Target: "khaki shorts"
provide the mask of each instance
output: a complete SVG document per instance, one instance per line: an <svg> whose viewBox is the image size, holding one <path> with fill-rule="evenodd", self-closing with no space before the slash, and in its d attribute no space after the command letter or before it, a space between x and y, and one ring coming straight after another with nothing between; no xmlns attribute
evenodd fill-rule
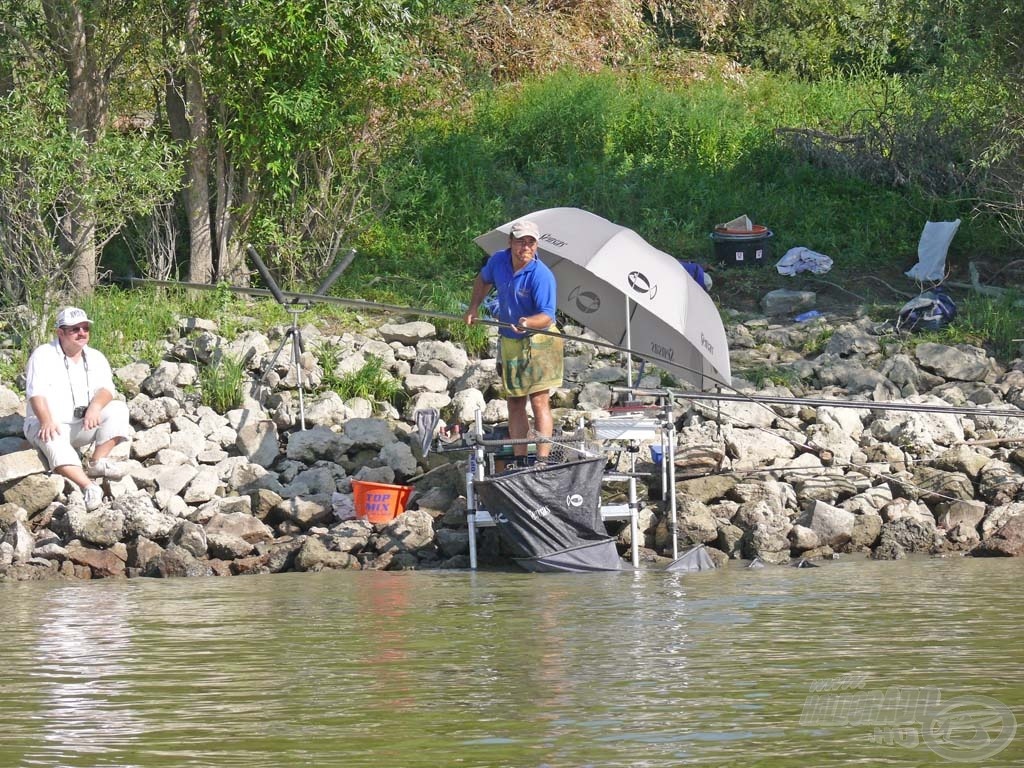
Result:
<svg viewBox="0 0 1024 768"><path fill-rule="evenodd" d="M502 366L502 382L508 397L520 397L562 386L563 377L564 341L561 337L543 334L533 334L520 339L500 337L500 355ZM557 332L557 327L552 325L549 330Z"/></svg>

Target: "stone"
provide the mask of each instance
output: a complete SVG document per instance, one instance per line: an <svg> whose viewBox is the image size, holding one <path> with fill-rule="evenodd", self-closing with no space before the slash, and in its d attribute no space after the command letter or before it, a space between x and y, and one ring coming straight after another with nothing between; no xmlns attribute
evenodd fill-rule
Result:
<svg viewBox="0 0 1024 768"><path fill-rule="evenodd" d="M27 450L20 450L0 455L0 485L35 474L44 473L48 471L36 449Z"/></svg>
<svg viewBox="0 0 1024 768"><path fill-rule="evenodd" d="M3 497L6 502L14 504L26 510L29 516L33 516L49 506L63 491L65 482L62 476L54 474L31 474L15 482L4 492Z"/></svg>
<svg viewBox="0 0 1024 768"><path fill-rule="evenodd" d="M101 578L124 576L125 572L125 560L109 548L101 549L87 547L80 544L71 543L67 548L67 556L72 563L89 568L93 576Z"/></svg>
<svg viewBox="0 0 1024 768"><path fill-rule="evenodd" d="M162 553L149 561L145 571L146 576L161 578L214 576L213 568L208 563L199 561L187 550L179 546L173 545Z"/></svg>
<svg viewBox="0 0 1024 768"><path fill-rule="evenodd" d="M241 426L236 433L235 447L241 455L246 457L249 461L264 467L269 468L279 456L279 436L276 424L271 420L252 420Z"/></svg>
<svg viewBox="0 0 1024 768"><path fill-rule="evenodd" d="M800 519L799 523L811 530L818 538L819 542L838 550L847 545L851 540L857 516L852 513L824 502L816 500L812 502L806 512Z"/></svg>
<svg viewBox="0 0 1024 768"><path fill-rule="evenodd" d="M233 513L215 512L204 525L208 535L213 534L221 534L230 535L242 539L251 544L257 544L263 542L270 542L274 540L273 532L269 527L252 516L240 513Z"/></svg>
<svg viewBox="0 0 1024 768"><path fill-rule="evenodd" d="M769 316L776 316L797 314L805 310L812 309L816 306L817 300L816 293L811 291L801 291L782 289L778 289L769 292L763 296L760 303L765 314Z"/></svg>
<svg viewBox="0 0 1024 768"><path fill-rule="evenodd" d="M1004 556L1015 557L1024 556L1024 514L1019 514L1012 517L997 530L981 542L979 546L970 553L975 556Z"/></svg>
<svg viewBox="0 0 1024 768"><path fill-rule="evenodd" d="M326 569L359 569L359 562L356 557L349 553L329 550L321 537L315 536L309 536L295 555L294 562L295 569L299 571L318 571Z"/></svg>
<svg viewBox="0 0 1024 768"><path fill-rule="evenodd" d="M961 344L953 346L936 343L926 342L915 346L914 354L922 368L942 376L947 380L972 381L981 381L993 370L986 352L982 349L968 345Z"/></svg>

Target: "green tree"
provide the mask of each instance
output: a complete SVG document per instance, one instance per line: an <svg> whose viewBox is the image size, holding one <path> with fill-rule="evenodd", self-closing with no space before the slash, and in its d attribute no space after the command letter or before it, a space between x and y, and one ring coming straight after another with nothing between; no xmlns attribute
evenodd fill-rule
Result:
<svg viewBox="0 0 1024 768"><path fill-rule="evenodd" d="M174 186L174 158L160 139L144 132L111 131L111 94L114 83L123 80L135 61L140 40L134 29L143 27L140 4L129 0L92 3L85 0L4 0L0 7L0 71L5 72L5 90L0 96L0 122L5 140L0 146L0 196L3 200L1 240L14 261L14 272L6 281L7 300L24 300L36 283L52 294L65 289L77 294L89 293L96 284L98 254L134 215L147 211Z"/></svg>

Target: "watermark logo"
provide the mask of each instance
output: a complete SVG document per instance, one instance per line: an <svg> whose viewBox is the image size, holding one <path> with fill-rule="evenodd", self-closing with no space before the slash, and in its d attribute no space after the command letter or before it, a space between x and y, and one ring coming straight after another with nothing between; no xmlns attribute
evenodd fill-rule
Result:
<svg viewBox="0 0 1024 768"><path fill-rule="evenodd" d="M939 757L956 762L979 762L994 756L1007 747L1015 737L1017 725L1013 710L993 697L970 694L943 700L940 689L932 687L890 687L881 692L864 690L867 675L852 673L835 679L813 683L801 713L800 724L807 726L865 726L874 728L869 739L876 744L914 748L924 745Z"/></svg>

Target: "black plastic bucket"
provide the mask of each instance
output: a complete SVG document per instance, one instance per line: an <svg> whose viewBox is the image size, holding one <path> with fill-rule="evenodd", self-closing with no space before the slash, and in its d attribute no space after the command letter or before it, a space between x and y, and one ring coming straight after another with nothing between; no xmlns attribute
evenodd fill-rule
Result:
<svg viewBox="0 0 1024 768"><path fill-rule="evenodd" d="M770 259L769 246L769 241L773 234L770 229L763 232L748 233L728 233L717 231L712 232L710 236L713 242L715 255L719 262L725 266L752 267L760 266Z"/></svg>

